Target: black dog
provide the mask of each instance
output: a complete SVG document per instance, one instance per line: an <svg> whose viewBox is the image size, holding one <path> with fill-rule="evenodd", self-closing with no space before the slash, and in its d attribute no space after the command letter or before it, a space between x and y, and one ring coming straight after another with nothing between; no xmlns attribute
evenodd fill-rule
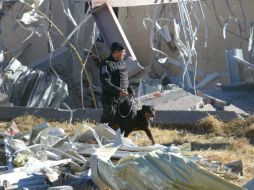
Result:
<svg viewBox="0 0 254 190"><path fill-rule="evenodd" d="M132 131L141 130L145 131L148 137L152 142L154 145L155 143L153 137L149 128L150 128L150 123L152 119L153 119L155 115L155 111L153 107L148 105L143 105L141 110L135 110L137 109L133 106L132 102L129 97L125 97L120 100L116 113L115 120L115 124L111 127L114 129L120 128L122 133L123 131L124 133L124 137L127 137Z"/></svg>

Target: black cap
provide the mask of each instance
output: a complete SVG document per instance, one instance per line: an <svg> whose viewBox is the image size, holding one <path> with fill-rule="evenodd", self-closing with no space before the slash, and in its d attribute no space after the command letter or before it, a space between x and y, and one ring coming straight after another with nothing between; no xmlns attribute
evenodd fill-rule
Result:
<svg viewBox="0 0 254 190"><path fill-rule="evenodd" d="M118 42L113 42L115 43L112 43L110 48L111 52L117 51L121 51L125 49L125 48L122 44Z"/></svg>

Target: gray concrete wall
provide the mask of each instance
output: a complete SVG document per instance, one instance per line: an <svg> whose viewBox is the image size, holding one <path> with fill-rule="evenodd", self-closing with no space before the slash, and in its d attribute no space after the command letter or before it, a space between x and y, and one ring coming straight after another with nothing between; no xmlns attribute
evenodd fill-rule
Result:
<svg viewBox="0 0 254 190"><path fill-rule="evenodd" d="M29 8L22 4L18 2L10 8L8 12L5 12L4 16L0 19L1 27L1 31L0 35L1 43L3 47L4 51L12 52L5 54L5 60L10 60L14 55L15 57L17 52L13 50L24 40L28 37L31 32L26 30L19 25L15 20L21 18L23 13L30 10ZM25 65L28 65L38 59L48 54L50 50L47 38L44 33L40 36L34 34L31 38L21 45L21 50L24 49L23 53L17 58ZM48 15L62 32L66 35L69 31L67 26L68 22L62 10L60 1L51 1L50 9L51 11L51 15ZM51 35L53 42L55 48L59 47L62 42L63 42L63 38L57 33L55 29L51 27ZM42 10L46 10L45 9L44 3L41 7Z"/></svg>
<svg viewBox="0 0 254 190"><path fill-rule="evenodd" d="M16 56L18 51L13 51L20 44L21 49L23 52L18 58L23 65L28 65L48 55L50 51L48 39L44 33L40 36L34 34L32 37L23 44L20 43L32 32L26 30L19 26L16 20L21 18L23 13L30 9L17 1L4 15L0 20L1 26L0 38L4 51L9 53L5 54L5 61L9 61L12 57ZM62 6L61 1L50 1L50 12L47 16L52 20L59 30L63 33L65 37L74 29L74 25L70 22L66 15L64 14ZM51 37L53 42L54 50L60 47L64 40L63 38L55 28L51 26L46 26L49 28ZM74 12L73 16L78 24L80 21L81 15L84 11L84 2L80 3L75 3L72 1L70 1L70 7ZM71 40L75 45L78 49L82 57L82 48L84 48L84 30L82 29L78 38L78 43L76 43L76 37ZM74 61L78 62L77 64L73 64L73 68L76 72L73 76L76 83L80 84L80 79L79 74L81 70L81 66L78 60L74 58ZM44 13L47 6L48 1L45 1L45 3L41 5L40 9ZM72 65L72 62L68 63Z"/></svg>
<svg viewBox="0 0 254 190"><path fill-rule="evenodd" d="M227 32L227 39L223 40L223 26L220 26L216 19L214 10L212 8L211 0L208 5L203 2L202 4L206 17L209 29L208 44L207 48L204 47L204 30L202 24L199 32L197 45L198 61L198 68L204 71L205 75L212 72L220 72L222 73L227 71L227 65L225 57L225 50L229 48L243 48L245 59L247 59L248 51L247 53L248 41L239 38ZM119 18L123 28L141 64L145 66L154 64L156 53L152 51L149 45L149 33L151 28L149 22L146 30L143 24L143 18L153 18L155 6L145 6L141 7L121 8ZM234 13L241 23L243 36L247 39L249 38L249 25L254 19L254 14L253 10L254 4L254 0L245 0L240 2L242 2L246 19L247 29L245 26L242 13L240 8L238 0L229 0L230 5ZM227 6L226 1L214 0L217 14L226 20L231 15ZM172 52L165 44L163 39L157 37L157 46L167 53L172 57L176 57L179 52ZM215 87L216 82L228 83L228 75L223 75L207 86L209 87ZM229 29L239 35L239 30L237 26L234 22L230 22ZM250 76L243 72L244 68L241 68L241 74L242 81L248 80L253 81ZM167 4L163 12L162 17L170 17L170 11ZM180 70L174 66L170 66L169 70L172 75L180 72ZM173 10L177 10L177 6L173 6ZM172 32L172 27L169 23L169 28ZM163 69L158 69L161 73ZM249 73L253 78L253 73ZM200 76L198 80L203 79ZM161 43L158 45L158 40Z"/></svg>
<svg viewBox="0 0 254 190"><path fill-rule="evenodd" d="M216 19L214 11L211 9L212 5L210 1L208 5L203 2L203 6L209 28L208 47L204 48L204 31L201 24L200 31L198 37L197 47L198 57L198 68L204 72L204 76L197 77L198 82L209 73L214 72L227 73L227 66L225 56L225 50L229 48L243 48L245 57L247 60L247 41L238 38L231 34L227 33L227 39L224 41L222 34L222 28ZM147 30L143 25L143 18L153 18L155 10L155 6L145 6L141 7L136 7L120 8L119 15L119 20L140 63L144 66L151 66L146 69L146 73L151 70L161 75L167 70L172 76L181 74L181 69L175 66L169 66L165 67L159 66L156 61L156 53L151 50L149 43L149 38L151 26L151 22L146 22ZM20 18L22 13L26 8L17 2L0 20L1 27L0 38L5 51L12 50L28 36L29 32L20 27L16 22L16 18ZM29 44L20 57L20 61L26 66L41 57L45 56L49 51L48 42L45 36L34 36L24 45ZM247 27L245 27L241 10L238 4L239 0L229 0L230 5L233 9L233 12L240 20L244 37L248 39L249 35L248 25L254 20L254 14L253 10L254 4L254 0L242 0ZM54 22L63 32L66 36L72 31L73 26L63 12L60 1L51 1L51 17ZM82 52L82 47L88 48L91 40L90 35L92 28L93 19L91 19L88 25L81 29L76 46L78 47L80 52ZM214 0L216 9L218 15L225 19L231 16L225 1ZM68 4L73 11L73 15L78 23L83 10L84 12L84 2L76 1L72 1ZM178 57L178 51L171 51L162 37L158 35L155 39L156 43L156 47L164 51L174 58ZM51 33L55 48L59 47L63 40L53 28ZM245 68L241 67L241 75L242 81L253 81L253 72L244 72ZM208 88L215 87L216 82L228 83L228 75L222 75L207 86ZM176 5L170 10L167 3L163 9L161 16L168 18L173 10L177 12L178 9ZM239 35L239 30L236 24L231 23L229 28ZM6 60L10 59L16 54L10 53L5 55ZM165 22L162 24L168 24L170 32L173 32L174 30L169 22ZM76 68L77 72L81 69ZM76 42L74 38L72 42Z"/></svg>
<svg viewBox="0 0 254 190"><path fill-rule="evenodd" d="M20 27L16 21L16 19L21 18L21 13L28 9L20 4L21 3L16 3L11 7L8 12L5 12L4 16L0 19L1 27L0 39L4 50L10 53L5 54L5 60L8 60L15 56L17 52L13 51L24 40L28 37L31 32L27 31ZM35 35L30 39L25 44L21 45L21 50L23 50L23 52L19 59L24 65L28 65L28 64L44 55L48 52L48 47L46 39L43 37L39 37Z"/></svg>

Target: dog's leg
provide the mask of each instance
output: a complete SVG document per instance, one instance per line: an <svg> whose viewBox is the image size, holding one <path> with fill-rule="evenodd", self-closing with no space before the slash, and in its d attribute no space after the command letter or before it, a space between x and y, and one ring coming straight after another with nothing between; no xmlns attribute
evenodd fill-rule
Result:
<svg viewBox="0 0 254 190"><path fill-rule="evenodd" d="M146 129L143 131L145 131L148 137L152 142L153 146L155 143L155 142L151 133L150 129Z"/></svg>
<svg viewBox="0 0 254 190"><path fill-rule="evenodd" d="M130 133L130 131L124 131L124 137L128 137L128 136Z"/></svg>

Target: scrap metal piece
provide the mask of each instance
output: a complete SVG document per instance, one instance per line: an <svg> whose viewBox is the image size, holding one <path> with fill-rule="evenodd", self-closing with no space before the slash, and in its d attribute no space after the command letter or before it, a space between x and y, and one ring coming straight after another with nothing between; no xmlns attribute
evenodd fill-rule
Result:
<svg viewBox="0 0 254 190"><path fill-rule="evenodd" d="M3 63L4 61L4 54L2 49L0 52L0 63Z"/></svg>
<svg viewBox="0 0 254 190"><path fill-rule="evenodd" d="M243 58L236 55L237 56L232 57L240 63L244 64L252 69L254 69L254 64L251 63L243 59Z"/></svg>
<svg viewBox="0 0 254 190"><path fill-rule="evenodd" d="M32 174L37 172L41 172L39 171L44 168L57 166L61 165L65 165L71 162L71 159L65 159L57 161L48 161L40 162L39 160L35 162L34 159L35 161L34 157L31 161L29 160L33 157L30 157L26 165L24 166L26 167L16 168L20 170L18 171L24 172L28 174Z"/></svg>
<svg viewBox="0 0 254 190"><path fill-rule="evenodd" d="M203 79L196 85L196 89L200 89L201 88L211 81L218 77L219 75L219 73L218 72L214 72L212 73L207 74L209 75L205 75L207 76L203 78L205 79Z"/></svg>
<svg viewBox="0 0 254 190"><path fill-rule="evenodd" d="M29 11L24 13L20 19L17 19L17 23L23 28L32 32L33 33L37 34L39 37L46 29L46 27L47 25L44 20L44 17L38 14L37 11L37 10L43 2L45 0L33 0L33 5L32 3L31 7L35 8Z"/></svg>
<svg viewBox="0 0 254 190"><path fill-rule="evenodd" d="M1 87L1 91L6 93L10 97L10 101L15 105L19 106L36 107L51 107L58 108L68 94L67 84L58 77L51 73L46 73L39 70L33 70L27 67L22 65L17 59L13 58L5 69L4 74L5 79Z"/></svg>
<svg viewBox="0 0 254 190"><path fill-rule="evenodd" d="M30 138L30 144L35 144L39 142L39 141L38 139L42 131L48 128L49 128L49 124L47 123L42 123L42 124L34 126L31 131Z"/></svg>
<svg viewBox="0 0 254 190"><path fill-rule="evenodd" d="M99 7L96 8L92 10L92 14L99 30L101 35L102 35L104 41L108 47L114 42L121 42L126 45L126 49L128 56L125 57L125 61L128 62L126 65L130 77L136 74L142 70L143 68L139 63L133 51L125 34L114 12L112 7L107 2Z"/></svg>
<svg viewBox="0 0 254 190"><path fill-rule="evenodd" d="M6 154L6 165L8 168L8 170L12 170L14 166L13 165L13 160L12 155L13 151L11 147L9 142L11 138L9 137L8 137L4 139L4 150Z"/></svg>
<svg viewBox="0 0 254 190"><path fill-rule="evenodd" d="M228 49L230 50L226 50L226 58L228 65L228 70L230 82L231 84L235 84L240 83L240 76L239 65L234 58L234 56L240 57L243 58L243 53L242 49Z"/></svg>

